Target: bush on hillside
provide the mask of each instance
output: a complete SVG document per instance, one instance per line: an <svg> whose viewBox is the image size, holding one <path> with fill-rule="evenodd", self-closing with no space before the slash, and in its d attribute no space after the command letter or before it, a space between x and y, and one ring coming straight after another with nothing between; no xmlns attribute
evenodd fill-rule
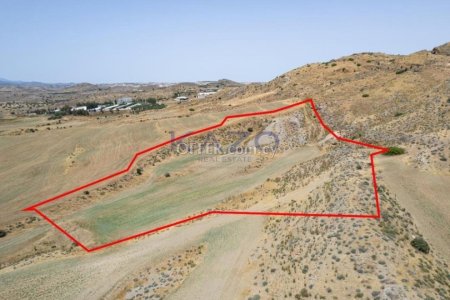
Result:
<svg viewBox="0 0 450 300"><path fill-rule="evenodd" d="M416 237L411 241L411 245L419 251L420 251L427 254L430 250L430 248L427 242L421 237Z"/></svg>
<svg viewBox="0 0 450 300"><path fill-rule="evenodd" d="M400 155L405 153L405 150L404 149L399 147L393 146L394 147L389 147L387 152L383 154L386 155Z"/></svg>
<svg viewBox="0 0 450 300"><path fill-rule="evenodd" d="M398 70L397 69L396 74L401 74L407 71L407 68L402 68Z"/></svg>
<svg viewBox="0 0 450 300"><path fill-rule="evenodd" d="M56 113L54 114L47 119L50 120L54 120L61 119L63 116L64 115L60 113Z"/></svg>

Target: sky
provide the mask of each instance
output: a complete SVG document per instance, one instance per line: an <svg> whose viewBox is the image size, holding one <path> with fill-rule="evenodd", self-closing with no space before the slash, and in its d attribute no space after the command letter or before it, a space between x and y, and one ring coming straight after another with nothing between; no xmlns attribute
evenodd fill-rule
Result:
<svg viewBox="0 0 450 300"><path fill-rule="evenodd" d="M450 41L450 1L352 1L300 1L263 1L223 1L207 0L201 1L149 0L145 1L121 0L34 1L2 0L0 7L0 77L12 80L51 82L81 82L102 83L125 82L173 82L230 79L242 82L268 81L285 72L308 63L325 61L358 52L383 52L391 54L406 54L425 49L429 49Z"/></svg>

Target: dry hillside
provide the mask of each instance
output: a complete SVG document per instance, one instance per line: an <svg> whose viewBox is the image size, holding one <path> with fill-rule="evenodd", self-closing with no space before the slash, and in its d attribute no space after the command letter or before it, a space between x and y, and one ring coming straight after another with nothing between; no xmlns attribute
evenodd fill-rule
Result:
<svg viewBox="0 0 450 300"><path fill-rule="evenodd" d="M45 116L19 117L6 112L0 123L1 178L0 228L7 235L0 238L0 277L3 287L0 291L1 299L322 299L450 299L450 197L450 58L447 44L428 51L420 51L406 56L377 53L359 53L322 63L311 63L283 74L268 83L228 86L212 96L179 104L166 100L167 108L132 114L66 116L59 120L48 120ZM405 154L375 157L381 206L381 219L246 216L213 215L93 253L86 253L34 213L20 211L26 206L123 168L131 158L131 154L169 138L171 129L178 135L219 122L224 116L276 108L312 97L325 123L341 136L387 147L402 147ZM233 120L213 134L224 146L235 141L230 132L248 132L241 145L252 148L259 132L276 132L283 149L272 155L252 153L239 160L223 159L234 155L215 154L206 161L202 155L182 155L169 146L140 158L129 174L70 196L42 209L90 247L160 225L186 216L211 210L321 212L376 214L368 149L336 141L320 125L308 104L295 109L268 116ZM417 250L416 240L426 240L430 249ZM207 133L188 139L200 143L208 137ZM161 95L174 93L161 89Z"/></svg>

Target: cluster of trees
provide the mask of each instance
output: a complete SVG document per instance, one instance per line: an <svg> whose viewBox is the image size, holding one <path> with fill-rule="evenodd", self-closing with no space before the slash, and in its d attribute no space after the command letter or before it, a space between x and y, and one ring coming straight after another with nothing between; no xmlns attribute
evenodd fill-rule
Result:
<svg viewBox="0 0 450 300"><path fill-rule="evenodd" d="M143 103L152 104L154 105L158 103L157 102L158 100L156 98L150 97L149 98L143 99L139 99L135 102Z"/></svg>
<svg viewBox="0 0 450 300"><path fill-rule="evenodd" d="M72 108L68 105L64 105L60 110L59 112L55 112L52 116L48 118L49 120L60 119L64 116L67 115L85 115L83 116L89 115L89 112L85 110L80 110L72 111Z"/></svg>
<svg viewBox="0 0 450 300"><path fill-rule="evenodd" d="M152 97L144 99L139 99L135 102L141 103L141 105L139 106L133 107L132 109L137 112L141 111L157 109L162 109L166 107L166 105L161 103L162 104L158 104L158 100L155 98L150 98Z"/></svg>

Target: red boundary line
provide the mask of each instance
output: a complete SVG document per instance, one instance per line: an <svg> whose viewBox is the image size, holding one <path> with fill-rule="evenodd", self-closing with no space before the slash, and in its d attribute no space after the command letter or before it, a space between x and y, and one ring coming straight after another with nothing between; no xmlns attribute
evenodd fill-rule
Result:
<svg viewBox="0 0 450 300"><path fill-rule="evenodd" d="M87 252L91 252L106 248L120 243L159 231L214 214L231 215L248 215L271 216L319 217L338 218L358 218L379 219L381 216L379 198L376 179L374 156L388 151L388 148L378 146L342 137L333 132L324 122L319 113L314 103L313 99L308 99L272 110L232 115L224 117L220 123L182 135L135 153L131 160L125 169L119 171L68 191L37 203L33 205L23 209L23 211L33 211L39 215L50 224ZM332 135L337 140L379 150L379 151L370 154L371 168L376 207L376 214L355 214L333 213L312 213L290 212L270 212L248 211L232 211L212 210L152 229L91 248L89 248L83 244L41 211L37 208L48 203L53 202L71 194L128 172L132 167L139 156L160 148L169 144L187 137L195 135L221 127L230 119L272 114L305 104L309 103L314 113L322 127Z"/></svg>

